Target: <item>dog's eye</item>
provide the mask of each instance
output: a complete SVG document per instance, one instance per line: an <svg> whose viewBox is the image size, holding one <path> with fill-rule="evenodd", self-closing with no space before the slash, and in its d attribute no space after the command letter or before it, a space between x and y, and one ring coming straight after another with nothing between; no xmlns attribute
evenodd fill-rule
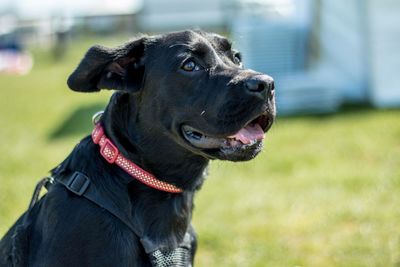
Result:
<svg viewBox="0 0 400 267"><path fill-rule="evenodd" d="M188 61L187 61L183 64L182 69L189 72L195 71L199 71L201 69L199 65L197 65L194 61L190 60Z"/></svg>
<svg viewBox="0 0 400 267"><path fill-rule="evenodd" d="M233 56L233 60L235 64L240 65L242 64L242 60L241 55L240 53L235 53Z"/></svg>

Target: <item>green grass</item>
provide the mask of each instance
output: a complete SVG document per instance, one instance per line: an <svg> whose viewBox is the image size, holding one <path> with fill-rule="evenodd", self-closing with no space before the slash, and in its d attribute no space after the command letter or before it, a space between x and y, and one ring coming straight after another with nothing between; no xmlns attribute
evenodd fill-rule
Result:
<svg viewBox="0 0 400 267"><path fill-rule="evenodd" d="M196 260L198 266L253 266L400 266L400 110L376 110L364 108L344 111L332 116L309 116L290 118L279 118L267 137L264 152L253 161L244 163L213 162L208 179L197 196L193 222L199 235L199 248ZM91 130L91 114L106 104L110 92L91 94L75 93L67 89L66 79L93 40L81 40L70 49L66 59L56 64L43 50L35 50L35 66L31 73L23 77L0 76L0 201L0 236L4 233L27 207L36 181L65 158L79 140ZM118 44L121 38L102 41L108 44Z"/></svg>

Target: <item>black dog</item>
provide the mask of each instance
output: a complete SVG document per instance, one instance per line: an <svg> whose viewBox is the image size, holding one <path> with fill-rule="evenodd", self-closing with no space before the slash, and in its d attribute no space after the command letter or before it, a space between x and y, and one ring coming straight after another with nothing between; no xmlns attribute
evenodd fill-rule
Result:
<svg viewBox="0 0 400 267"><path fill-rule="evenodd" d="M91 48L68 80L69 87L74 91L93 92L102 89L117 89L99 122L93 137L88 136L79 143L65 161L51 172L55 180L48 193L20 218L0 242L0 266L191 266L196 248L195 232L190 225L194 194L201 187L209 160L216 159L235 161L251 160L261 151L264 133L270 128L275 117L274 88L273 80L268 76L242 67L240 54L231 48L231 43L219 35L197 31L184 31L157 36L140 38L113 49L97 46ZM128 161L134 162L156 178L145 172L138 174L130 173ZM103 138L99 133L102 129L105 134ZM117 153L127 161L116 157Z"/></svg>

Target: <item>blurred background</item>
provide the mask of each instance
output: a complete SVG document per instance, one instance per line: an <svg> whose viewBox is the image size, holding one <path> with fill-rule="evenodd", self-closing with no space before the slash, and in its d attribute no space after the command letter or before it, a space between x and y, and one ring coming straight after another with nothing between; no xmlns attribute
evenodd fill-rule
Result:
<svg viewBox="0 0 400 267"><path fill-rule="evenodd" d="M153 0L34 0L0 0L0 233L1 237L27 206L36 182L67 156L77 142L91 131L91 115L104 108L111 93L84 94L74 93L67 88L66 79L92 44L115 46L141 33L153 34L189 28L199 28L228 36L242 53L245 66L271 75L276 80L278 117L277 122L267 136L264 152L251 162L236 164L224 162L213 162L207 182L197 197L194 224L198 232L200 244L195 266L400 266L400 2L394 0Z"/></svg>

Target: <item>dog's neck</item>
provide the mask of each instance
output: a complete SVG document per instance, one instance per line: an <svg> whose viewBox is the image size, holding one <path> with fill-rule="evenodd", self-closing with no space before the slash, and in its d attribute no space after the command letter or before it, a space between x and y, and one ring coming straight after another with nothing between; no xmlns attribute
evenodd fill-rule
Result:
<svg viewBox="0 0 400 267"><path fill-rule="evenodd" d="M117 93L112 97L108 106L104 113L102 120L107 134L124 156L161 180L175 185L187 191L195 191L202 185L208 164L208 160L203 157L186 150L177 144L162 132L157 132L157 130L146 128L138 118L138 108L133 97L128 94Z"/></svg>

